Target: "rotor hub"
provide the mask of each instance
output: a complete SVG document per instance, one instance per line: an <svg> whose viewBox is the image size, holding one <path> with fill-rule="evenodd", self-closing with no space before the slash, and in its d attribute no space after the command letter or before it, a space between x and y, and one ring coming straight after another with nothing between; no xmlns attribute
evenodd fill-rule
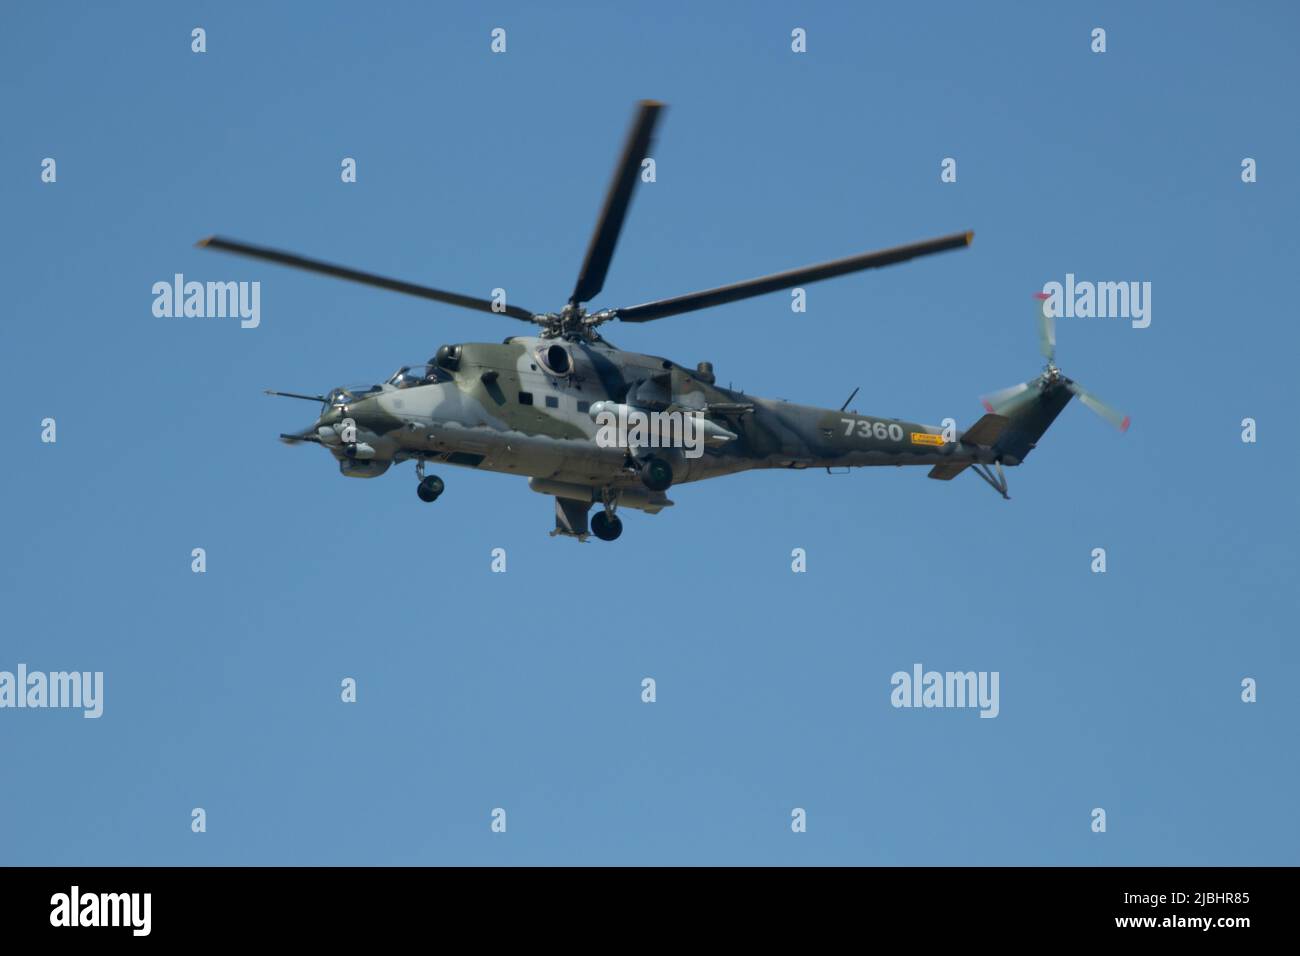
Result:
<svg viewBox="0 0 1300 956"><path fill-rule="evenodd" d="M600 325L617 317L616 310L607 309L589 314L581 304L569 303L558 313L545 313L534 316L534 320L542 329L541 338L561 338L580 341L597 342L602 340L595 329Z"/></svg>

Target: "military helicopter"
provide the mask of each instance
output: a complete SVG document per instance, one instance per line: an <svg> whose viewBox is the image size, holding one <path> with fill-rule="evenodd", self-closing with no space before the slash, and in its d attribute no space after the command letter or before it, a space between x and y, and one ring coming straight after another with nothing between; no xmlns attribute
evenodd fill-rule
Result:
<svg viewBox="0 0 1300 956"><path fill-rule="evenodd" d="M601 291L663 104L644 100L638 106L570 298L559 312L536 313L513 304L463 295L215 236L198 245L535 324L541 333L508 337L502 343L443 344L429 360L402 366L384 383L336 388L323 396L267 390L271 394L320 403L319 420L303 431L279 436L288 443L316 443L331 452L344 476L369 478L381 475L394 463L414 460L420 500L433 503L444 493L444 481L425 470L431 462L527 476L531 490L555 498L554 535L615 541L622 531L619 507L655 514L674 503L665 495L671 486L754 469L929 465L929 478L947 481L969 468L1006 498L1005 466L1019 465L1072 396L1125 430L1129 421L1064 376L1054 364L1055 333L1045 302L1040 309L1040 335L1047 366L1037 378L988 397L985 415L964 432L846 411L856 392L837 410L754 397L718 386L709 361L689 369L664 358L619 350L597 331L609 321L647 322L970 245L971 231L804 267L636 306L589 311L586 307Z"/></svg>

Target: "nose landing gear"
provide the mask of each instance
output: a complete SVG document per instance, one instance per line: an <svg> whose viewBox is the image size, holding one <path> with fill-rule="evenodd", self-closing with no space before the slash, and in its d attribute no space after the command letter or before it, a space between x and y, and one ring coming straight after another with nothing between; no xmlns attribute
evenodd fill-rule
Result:
<svg viewBox="0 0 1300 956"><path fill-rule="evenodd" d="M424 476L424 459L419 459L416 466L416 474L419 481L417 488L417 495L422 501L432 503L444 492L445 485L442 479L435 475Z"/></svg>

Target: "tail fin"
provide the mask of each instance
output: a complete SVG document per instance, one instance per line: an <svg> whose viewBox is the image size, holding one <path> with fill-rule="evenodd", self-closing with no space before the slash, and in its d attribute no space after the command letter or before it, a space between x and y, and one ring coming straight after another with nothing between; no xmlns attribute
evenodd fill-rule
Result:
<svg viewBox="0 0 1300 956"><path fill-rule="evenodd" d="M1003 433L1009 423L1009 418L992 412L983 416L961 435L961 442L965 444L991 446L995 444Z"/></svg>
<svg viewBox="0 0 1300 956"><path fill-rule="evenodd" d="M1034 400L1024 402L1007 416L1008 424L994 445L1002 461L1009 465L1019 464L1036 445L1038 441L1073 397L1068 389L1057 383L1040 389Z"/></svg>

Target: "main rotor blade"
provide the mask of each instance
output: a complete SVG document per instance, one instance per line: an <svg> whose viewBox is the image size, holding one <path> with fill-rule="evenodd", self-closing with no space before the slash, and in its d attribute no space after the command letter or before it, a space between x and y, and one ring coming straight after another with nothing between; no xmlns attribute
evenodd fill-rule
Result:
<svg viewBox="0 0 1300 956"><path fill-rule="evenodd" d="M1126 432L1130 425L1130 417L1108 405L1073 381L1067 381L1066 386L1082 403L1122 432Z"/></svg>
<svg viewBox="0 0 1300 956"><path fill-rule="evenodd" d="M406 294L475 310L505 315L525 321L533 321L533 313L514 305L505 305L501 311L494 310L492 301L445 291L426 286L389 278L324 262L269 248L256 246L234 240L213 236L199 241L196 245L201 248L210 248L276 263Z"/></svg>
<svg viewBox="0 0 1300 956"><path fill-rule="evenodd" d="M570 301L574 305L592 300L601 291L630 202L631 195L650 145L654 129L663 108L663 103L647 100L640 103L617 164Z"/></svg>
<svg viewBox="0 0 1300 956"><path fill-rule="evenodd" d="M1054 363L1056 345L1055 326L1055 318L1049 313L1048 302L1050 295L1041 292L1034 295L1038 302L1037 316L1040 342L1040 351L1049 363Z"/></svg>
<svg viewBox="0 0 1300 956"><path fill-rule="evenodd" d="M902 262L918 257L967 246L973 239L973 232L965 232L903 246L863 254L748 280L730 285L614 310L618 318L624 321L641 322L684 313L741 300L771 292L864 270Z"/></svg>

